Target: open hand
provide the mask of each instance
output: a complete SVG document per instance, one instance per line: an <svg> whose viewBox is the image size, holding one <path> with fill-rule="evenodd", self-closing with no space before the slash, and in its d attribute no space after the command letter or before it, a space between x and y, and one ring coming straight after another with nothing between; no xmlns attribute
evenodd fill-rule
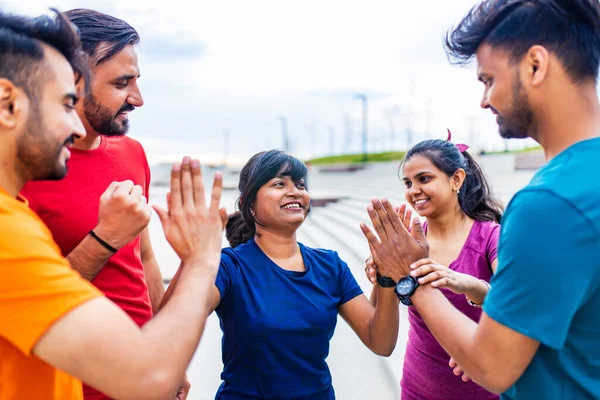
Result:
<svg viewBox="0 0 600 400"><path fill-rule="evenodd" d="M415 261L428 256L429 248L420 222L418 218L412 221L410 232L398 215L398 209L395 211L387 199L374 199L367 209L377 235L365 224L361 224L361 229L369 242L374 263L382 276L390 277L396 282L410 273L410 265Z"/></svg>
<svg viewBox="0 0 600 400"><path fill-rule="evenodd" d="M224 213L219 207L222 190L222 176L220 172L215 173L210 201L208 205L206 204L203 180L199 161L184 157L181 164L174 164L171 173L171 186L168 198L168 211L155 205L154 208L160 218L166 238L172 247L183 262L194 261L202 261L203 265L209 265L217 269L220 261Z"/></svg>
<svg viewBox="0 0 600 400"><path fill-rule="evenodd" d="M399 207L394 208L394 210L408 231L411 232L412 213L413 212L409 209L404 204ZM377 271L375 262L373 261L373 257L370 255L365 261L365 273L370 282L374 285L377 281Z"/></svg>

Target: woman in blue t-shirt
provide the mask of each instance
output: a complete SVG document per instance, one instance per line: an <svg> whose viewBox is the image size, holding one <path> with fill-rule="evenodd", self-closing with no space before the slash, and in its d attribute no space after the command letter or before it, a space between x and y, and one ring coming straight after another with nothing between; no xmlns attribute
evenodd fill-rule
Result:
<svg viewBox="0 0 600 400"><path fill-rule="evenodd" d="M226 235L231 247L223 249L220 267L213 293L213 306L217 313L223 333L222 348L224 366L222 382L215 399L286 399L329 400L335 398L331 377L326 360L339 313L349 324L366 346L375 353L384 356L391 354L396 344L398 331L398 300L393 289L380 288L376 309L365 297L348 267L335 251L309 248L296 241L296 231L303 223L310 209L310 198L305 181L308 169L301 161L283 152L274 150L254 155L240 172L238 212L231 216L226 228Z"/></svg>

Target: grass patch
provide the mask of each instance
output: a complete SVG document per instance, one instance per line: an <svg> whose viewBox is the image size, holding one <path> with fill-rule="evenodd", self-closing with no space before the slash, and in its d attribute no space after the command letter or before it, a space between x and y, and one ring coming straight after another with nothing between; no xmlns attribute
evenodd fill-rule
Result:
<svg viewBox="0 0 600 400"><path fill-rule="evenodd" d="M348 154L324 157L306 160L314 165L354 164L361 164L364 156L360 153L355 154ZM406 153L402 151L395 152L372 153L368 154L367 162L378 162L399 161L403 159ZM507 152L513 154L539 151L543 150L541 146L536 146ZM503 151L495 151L491 152L485 152L486 155L501 154L507 154Z"/></svg>
<svg viewBox="0 0 600 400"><path fill-rule="evenodd" d="M341 155L324 157L308 160L306 160L314 165L348 164L362 163L363 158L363 154L347 154ZM382 162L402 160L404 158L405 152L384 152L382 153L374 153L368 154L367 162Z"/></svg>
<svg viewBox="0 0 600 400"><path fill-rule="evenodd" d="M536 146L532 147L528 147L523 149L517 150L507 151L509 152L503 151L499 151L485 152L484 154L488 155L501 154L508 154L508 153L512 154L516 154L532 152L541 151L543 150L541 146Z"/></svg>

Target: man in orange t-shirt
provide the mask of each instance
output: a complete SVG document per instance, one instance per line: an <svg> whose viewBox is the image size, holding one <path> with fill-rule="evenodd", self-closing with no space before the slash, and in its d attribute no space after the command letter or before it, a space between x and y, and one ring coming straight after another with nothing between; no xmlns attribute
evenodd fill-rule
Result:
<svg viewBox="0 0 600 400"><path fill-rule="evenodd" d="M31 352L38 340L54 322L80 304L102 295L100 291L86 281L72 269L53 240L51 233L35 213L30 210L25 199L12 196L0 188L0 290L0 383L0 399L24 398L31 399L46 399L51 392L58 399L79 399L83 396L81 382L40 360Z"/></svg>
<svg viewBox="0 0 600 400"><path fill-rule="evenodd" d="M77 31L62 14L34 19L5 14L0 11L0 400L82 400L82 381L115 399L173 399L177 394L186 370L199 342L211 306L209 297L219 268L223 222L219 204L222 187L222 175L216 173L210 204L206 202L199 162L186 157L172 168L168 211L155 206L167 239L181 260L176 282L163 298L161 311L141 328L122 310L81 277L62 256L48 229L18 194L29 180L62 179L66 174L70 148L75 140L87 136L84 127L74 107L78 99L74 76L84 84L84 92L89 89L90 71L85 59L80 57L81 46ZM108 195L136 201L136 212L152 213L144 197L117 183ZM106 246L98 239L97 246Z"/></svg>

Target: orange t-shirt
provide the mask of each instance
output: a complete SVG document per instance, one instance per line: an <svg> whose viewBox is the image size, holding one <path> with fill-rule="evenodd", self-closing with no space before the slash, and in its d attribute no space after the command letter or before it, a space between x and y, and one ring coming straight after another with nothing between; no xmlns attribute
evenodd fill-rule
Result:
<svg viewBox="0 0 600 400"><path fill-rule="evenodd" d="M79 400L83 398L81 382L37 358L32 351L37 342L56 321L81 304L103 294L83 279L76 271L72 270L68 262L61 254L48 229L34 212L30 210L25 199L12 197L0 188L0 400L17 399Z"/></svg>

